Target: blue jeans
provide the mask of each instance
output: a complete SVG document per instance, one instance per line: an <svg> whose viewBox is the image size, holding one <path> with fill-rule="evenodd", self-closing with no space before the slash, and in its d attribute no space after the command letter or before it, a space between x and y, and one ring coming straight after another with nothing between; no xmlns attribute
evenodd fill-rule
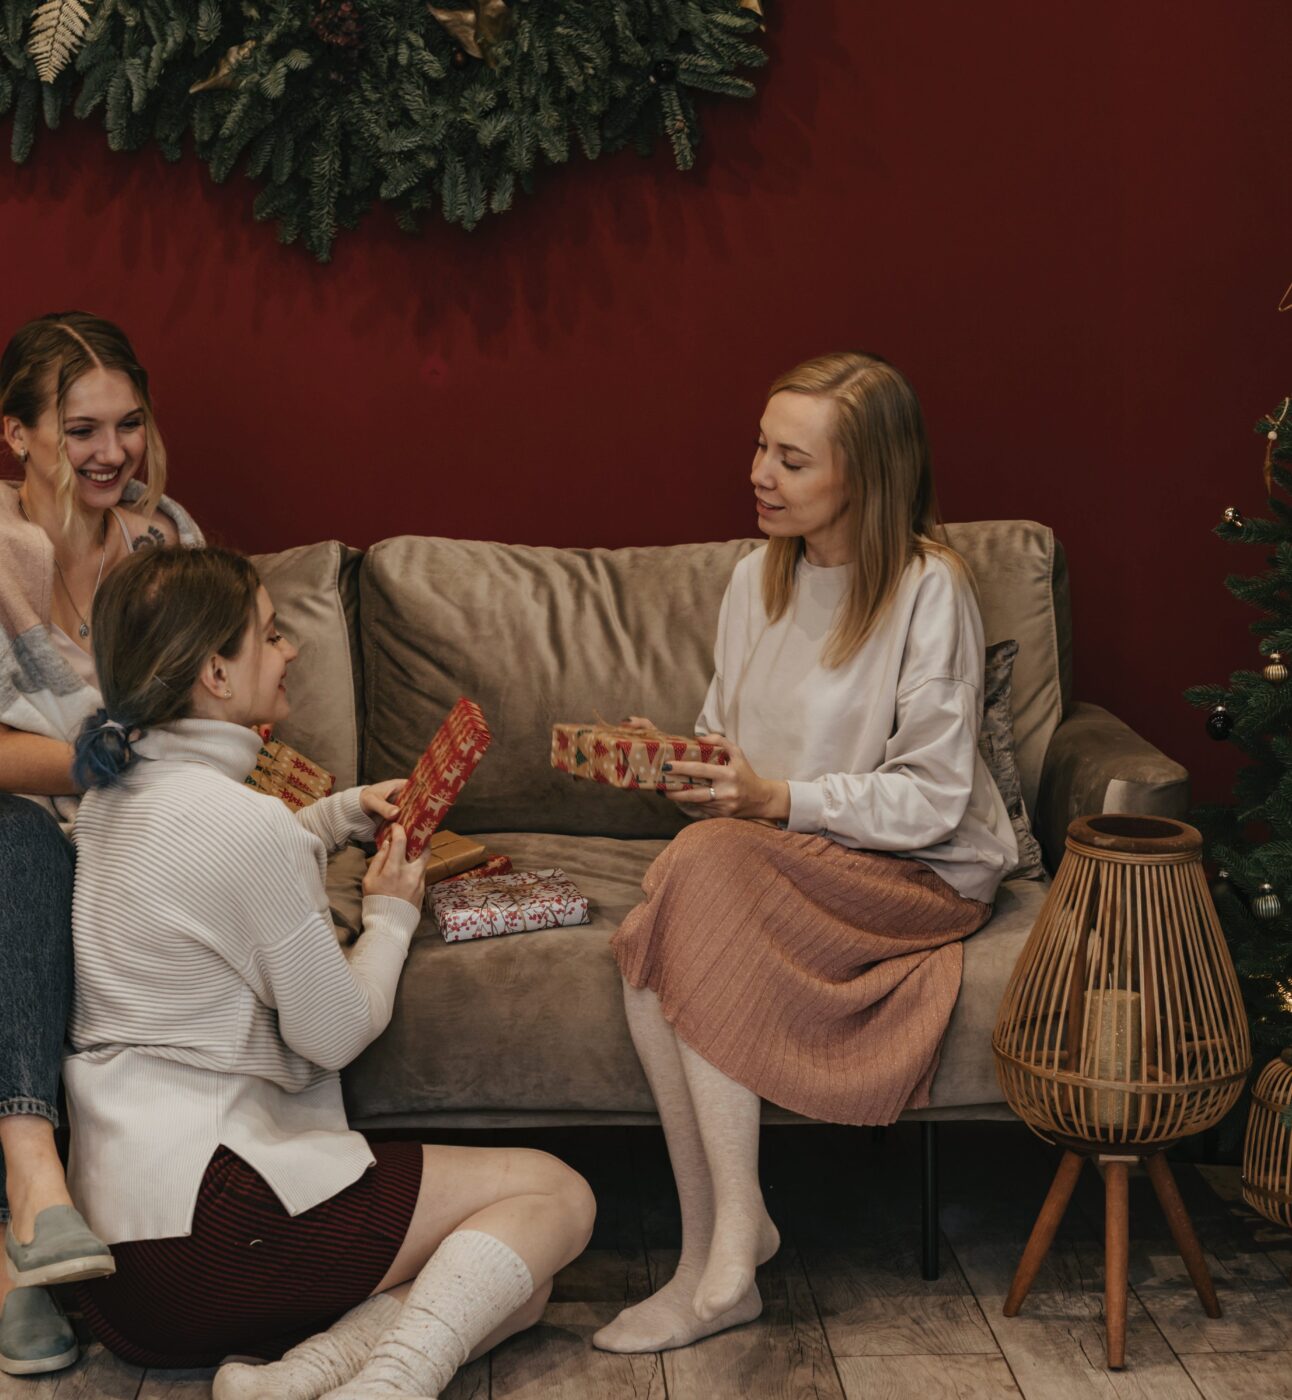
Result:
<svg viewBox="0 0 1292 1400"><path fill-rule="evenodd" d="M74 864L74 849L50 814L24 798L0 792L0 1115L21 1114L40 1116L58 1124L57 1097L65 1029L69 1012L73 970L71 916ZM3 1158L0 1152L0 1222L7 1220Z"/></svg>

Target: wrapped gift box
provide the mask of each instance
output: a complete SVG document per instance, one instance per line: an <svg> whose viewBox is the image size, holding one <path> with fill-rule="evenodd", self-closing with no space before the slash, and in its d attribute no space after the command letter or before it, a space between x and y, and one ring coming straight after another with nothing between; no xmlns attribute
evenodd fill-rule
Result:
<svg viewBox="0 0 1292 1400"><path fill-rule="evenodd" d="M435 887L430 896L432 911L445 941L461 941L559 926L589 923L589 902L559 868L545 870L457 880Z"/></svg>
<svg viewBox="0 0 1292 1400"><path fill-rule="evenodd" d="M491 734L478 705L464 698L460 698L426 749L398 797L399 817L407 836L407 857L414 860L420 854L443 820L491 742ZM384 822L375 836L379 844L384 840L391 824Z"/></svg>
<svg viewBox="0 0 1292 1400"><path fill-rule="evenodd" d="M243 781L257 790L277 797L295 811L331 793L335 784L334 776L286 744L268 737L261 729L262 742L253 772Z"/></svg>
<svg viewBox="0 0 1292 1400"><path fill-rule="evenodd" d="M487 859L486 848L481 843L445 830L434 832L430 839L426 877L427 885L438 883L479 866Z"/></svg>
<svg viewBox="0 0 1292 1400"><path fill-rule="evenodd" d="M726 766L731 759L727 748L720 744L660 732L597 724L557 723L552 728L551 766L574 776L621 788L665 791L691 788L701 785L661 771L665 762L700 762Z"/></svg>
<svg viewBox="0 0 1292 1400"><path fill-rule="evenodd" d="M507 855L487 852L481 864L460 874L450 876L446 882L474 879L512 873L513 866L511 858Z"/></svg>

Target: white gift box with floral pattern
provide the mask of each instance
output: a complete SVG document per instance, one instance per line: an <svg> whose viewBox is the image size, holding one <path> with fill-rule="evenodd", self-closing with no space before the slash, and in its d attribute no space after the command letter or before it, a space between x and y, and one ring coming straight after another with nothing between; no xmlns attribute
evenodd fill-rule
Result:
<svg viewBox="0 0 1292 1400"><path fill-rule="evenodd" d="M448 882L431 890L429 897L432 912L445 941L459 941L589 922L589 902L559 868Z"/></svg>

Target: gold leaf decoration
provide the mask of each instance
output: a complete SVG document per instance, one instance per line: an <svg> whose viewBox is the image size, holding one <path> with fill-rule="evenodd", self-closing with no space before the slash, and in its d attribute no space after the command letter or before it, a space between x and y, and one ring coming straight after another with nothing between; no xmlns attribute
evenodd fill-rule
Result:
<svg viewBox="0 0 1292 1400"><path fill-rule="evenodd" d="M51 83L66 66L80 45L90 21L88 9L93 0L46 0L34 11L27 49L35 64L41 82Z"/></svg>
<svg viewBox="0 0 1292 1400"><path fill-rule="evenodd" d="M462 50L478 59L488 59L488 48L506 36L512 17L507 0L474 0L470 7L448 8L427 3L427 10L445 29Z"/></svg>
<svg viewBox="0 0 1292 1400"><path fill-rule="evenodd" d="M193 94L208 90L227 89L235 86L237 79L235 70L248 58L257 45L255 39L230 47L220 59L214 71L206 78L192 84L188 91Z"/></svg>

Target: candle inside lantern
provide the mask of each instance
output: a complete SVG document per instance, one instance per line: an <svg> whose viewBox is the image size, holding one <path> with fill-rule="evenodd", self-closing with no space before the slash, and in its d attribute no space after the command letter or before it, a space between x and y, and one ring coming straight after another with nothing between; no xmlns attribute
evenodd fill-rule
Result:
<svg viewBox="0 0 1292 1400"><path fill-rule="evenodd" d="M1139 1082L1142 1078L1142 1044L1140 1006L1141 993L1123 990L1099 989L1086 993L1082 1075L1098 1081ZM1091 1090L1086 1093L1086 1111L1094 1125L1116 1128L1133 1126L1127 1120L1129 1094L1122 1091Z"/></svg>

